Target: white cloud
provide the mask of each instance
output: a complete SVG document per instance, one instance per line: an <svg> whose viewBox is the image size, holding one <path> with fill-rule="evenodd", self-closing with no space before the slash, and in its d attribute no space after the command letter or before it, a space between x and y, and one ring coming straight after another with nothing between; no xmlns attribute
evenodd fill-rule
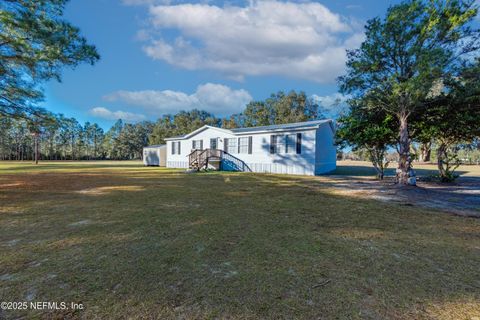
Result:
<svg viewBox="0 0 480 320"><path fill-rule="evenodd" d="M106 108L102 107L95 107L90 110L90 114L96 117L108 120L116 120L121 119L128 122L135 122L145 120L146 117L142 114L131 113L129 112L123 111L117 110L119 111L112 111Z"/></svg>
<svg viewBox="0 0 480 320"><path fill-rule="evenodd" d="M150 19L153 31L149 40L144 47L145 53L154 59L165 61L170 64L190 70L206 69L218 71L232 78L241 79L245 76L266 75L276 75L313 80L322 83L330 83L345 70L346 49L357 47L363 39L363 30L354 31L359 29L355 22L348 20L316 2L305 2L299 3L268 0L266 1L252 1L245 7L226 5L222 7L213 5L203 4L150 5ZM168 30L176 30L178 37L169 40L158 36L153 32ZM136 3L143 0L124 0Z"/></svg>
<svg viewBox="0 0 480 320"><path fill-rule="evenodd" d="M244 89L234 90L227 86L219 84L207 83L197 87L196 92L189 94L178 91L167 90L159 91L154 90L132 91L117 91L104 96L104 100L111 102L115 102L119 101L127 104L141 108L153 115L158 116L168 113L175 113L181 110L190 110L195 108L207 111L219 116L229 115L233 113L242 111L246 104L252 100L251 95Z"/></svg>
<svg viewBox="0 0 480 320"><path fill-rule="evenodd" d="M312 99L322 107L323 111L327 117L335 117L348 109L347 101L350 97L337 93L333 94L324 96L320 96L315 94L311 95Z"/></svg>

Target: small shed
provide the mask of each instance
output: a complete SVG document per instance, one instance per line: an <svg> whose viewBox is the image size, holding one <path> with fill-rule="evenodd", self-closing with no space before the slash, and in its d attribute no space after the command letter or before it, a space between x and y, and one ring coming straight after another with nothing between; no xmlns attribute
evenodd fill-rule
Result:
<svg viewBox="0 0 480 320"><path fill-rule="evenodd" d="M148 146L143 148L143 162L145 166L160 166L165 167L166 165L166 145L151 145L153 146Z"/></svg>

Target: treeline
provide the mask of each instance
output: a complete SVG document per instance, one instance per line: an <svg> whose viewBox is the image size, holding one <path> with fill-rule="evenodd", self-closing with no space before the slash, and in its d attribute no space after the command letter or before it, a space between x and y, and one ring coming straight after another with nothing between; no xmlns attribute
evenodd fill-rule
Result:
<svg viewBox="0 0 480 320"><path fill-rule="evenodd" d="M97 124L88 122L81 124L74 118L68 118L63 115L45 114L39 117L27 118L17 117L0 117L0 160L35 160L35 150L38 150L38 160L100 160L105 159L120 160L141 159L143 146L165 143L165 138L185 134L206 125L229 128L287 123L318 119L322 117L322 111L320 106L303 92L292 91L288 93L279 92L262 101L253 101L248 104L243 112L224 118L220 118L208 112L199 110L181 111L173 115L164 115L155 122L149 121L134 123L126 123L121 120L116 121L112 127L105 131Z"/></svg>

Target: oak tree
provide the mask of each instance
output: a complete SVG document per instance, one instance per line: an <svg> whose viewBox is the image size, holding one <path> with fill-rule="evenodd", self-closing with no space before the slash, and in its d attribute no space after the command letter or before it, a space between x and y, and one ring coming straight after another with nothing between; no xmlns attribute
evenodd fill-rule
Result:
<svg viewBox="0 0 480 320"><path fill-rule="evenodd" d="M412 137L409 128L412 115L418 109L426 106L425 102L438 82L458 74L464 61L471 59L471 55L479 51L479 31L471 27L471 23L477 14L477 8L472 0L463 1L453 0L449 1L439 0L407 0L389 8L384 19L375 18L368 21L366 27L366 38L359 49L348 51L347 74L339 78L341 92L371 101L368 105L381 108L398 121L399 178L400 183L407 184L410 170L410 146Z"/></svg>

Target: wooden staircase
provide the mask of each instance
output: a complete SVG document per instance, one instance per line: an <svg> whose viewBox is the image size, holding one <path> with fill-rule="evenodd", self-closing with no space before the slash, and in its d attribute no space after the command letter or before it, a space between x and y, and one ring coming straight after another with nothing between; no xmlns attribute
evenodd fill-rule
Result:
<svg viewBox="0 0 480 320"><path fill-rule="evenodd" d="M203 150L195 149L188 155L189 159L189 168L194 169L198 171L202 169L207 169L209 165L209 162L216 161L221 162L226 152L222 150L218 149L207 149Z"/></svg>
<svg viewBox="0 0 480 320"><path fill-rule="evenodd" d="M195 149L188 155L189 159L189 168L199 171L202 169L207 169L210 163L217 163L216 169L218 170L251 172L251 170L245 162L229 153L219 149L207 149L203 150Z"/></svg>

